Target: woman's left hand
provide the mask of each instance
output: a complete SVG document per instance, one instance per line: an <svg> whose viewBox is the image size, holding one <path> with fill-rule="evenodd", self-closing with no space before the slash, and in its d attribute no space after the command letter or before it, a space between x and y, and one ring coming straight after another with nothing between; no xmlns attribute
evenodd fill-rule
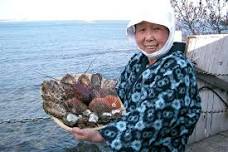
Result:
<svg viewBox="0 0 228 152"><path fill-rule="evenodd" d="M75 128L72 128L71 132L76 139L79 140L83 140L93 142L103 142L104 140L104 139L98 131L91 129L81 129L77 127L73 127Z"/></svg>

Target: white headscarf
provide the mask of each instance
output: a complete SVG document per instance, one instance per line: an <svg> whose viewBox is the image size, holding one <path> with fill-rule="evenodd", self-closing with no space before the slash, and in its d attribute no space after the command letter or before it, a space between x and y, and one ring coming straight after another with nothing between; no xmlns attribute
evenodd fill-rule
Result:
<svg viewBox="0 0 228 152"><path fill-rule="evenodd" d="M132 14L133 17L128 24L127 29L127 36L132 39L135 39L135 25L143 21L147 21L148 22L162 25L168 28L169 30L169 35L168 39L165 44L161 49L157 51L152 53L148 53L143 50L139 48L142 52L145 55L149 58L155 59L165 54L169 51L173 44L175 29L175 17L174 12L169 0L149 0L144 1L142 0L138 6L137 5L138 8L134 14Z"/></svg>

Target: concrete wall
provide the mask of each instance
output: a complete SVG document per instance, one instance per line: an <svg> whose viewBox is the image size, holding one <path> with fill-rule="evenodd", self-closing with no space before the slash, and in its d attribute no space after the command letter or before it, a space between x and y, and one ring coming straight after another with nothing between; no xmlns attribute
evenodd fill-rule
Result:
<svg viewBox="0 0 228 152"><path fill-rule="evenodd" d="M219 79L222 74L222 78L225 83L228 79L228 34L219 34L217 35L207 35L191 36L188 38L186 54L191 61L195 64L195 66L201 69L210 75L214 76L218 76ZM189 143L192 143L203 139L213 135L222 131L228 130L228 110L224 103L221 100L215 93L208 89L204 89L200 91L200 95L202 100L202 111L201 116L193 133L190 138ZM228 92L218 87L209 84L213 84L213 79L212 82L205 81L201 79L198 79L198 84L199 88L203 86L207 86L211 88L228 104Z"/></svg>

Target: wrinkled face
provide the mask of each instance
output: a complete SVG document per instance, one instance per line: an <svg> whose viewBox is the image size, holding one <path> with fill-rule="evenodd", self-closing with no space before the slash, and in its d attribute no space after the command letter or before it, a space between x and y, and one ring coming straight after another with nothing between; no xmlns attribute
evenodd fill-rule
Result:
<svg viewBox="0 0 228 152"><path fill-rule="evenodd" d="M135 35L136 42L139 48L143 50L147 53L152 53L157 51L164 46L169 36L169 31L166 27L161 25L148 22L143 21L135 25L136 28Z"/></svg>

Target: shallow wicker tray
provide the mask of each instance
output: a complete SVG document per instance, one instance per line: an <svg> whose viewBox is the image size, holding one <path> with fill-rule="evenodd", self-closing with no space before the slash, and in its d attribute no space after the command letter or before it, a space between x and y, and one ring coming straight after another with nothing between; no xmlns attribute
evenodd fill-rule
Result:
<svg viewBox="0 0 228 152"><path fill-rule="evenodd" d="M71 132L72 128L63 123L61 119L57 118L52 115L49 114L55 123L60 127L67 131ZM99 124L98 127L89 128L91 127L85 128L88 129L99 130L105 127L107 125L103 125ZM101 87L105 84L104 83L111 81L110 82L112 83L116 81L114 80L108 80L104 78L102 78ZM121 103L121 108L120 108L122 112L122 114L125 113L125 109L123 104L119 98L120 105ZM74 75L73 75L76 79L76 81L81 74L76 74ZM88 79L91 79L92 74L88 73L85 74L90 78ZM54 80L59 81L61 80L61 78L57 78ZM43 94L42 90L41 93L42 94Z"/></svg>

